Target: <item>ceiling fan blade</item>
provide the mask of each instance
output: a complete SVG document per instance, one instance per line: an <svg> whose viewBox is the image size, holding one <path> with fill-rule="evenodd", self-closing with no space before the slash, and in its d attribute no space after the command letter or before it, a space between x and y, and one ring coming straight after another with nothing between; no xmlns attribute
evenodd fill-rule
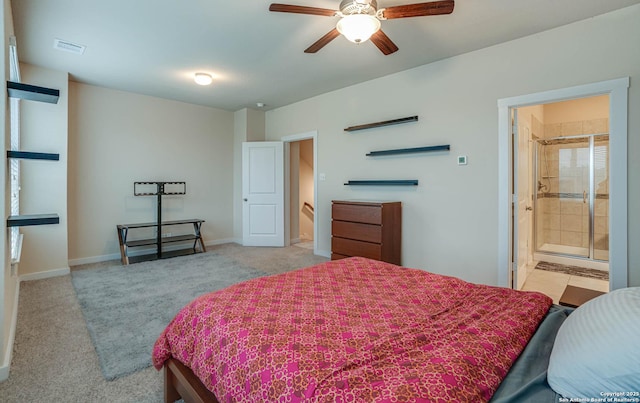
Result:
<svg viewBox="0 0 640 403"><path fill-rule="evenodd" d="M451 14L454 8L454 0L444 0L440 1L437 1L388 7L383 12L383 17L386 19L391 19L413 17L434 15Z"/></svg>
<svg viewBox="0 0 640 403"><path fill-rule="evenodd" d="M304 51L306 53L315 53L317 52L334 39L340 35L340 34L336 28L330 31Z"/></svg>
<svg viewBox="0 0 640 403"><path fill-rule="evenodd" d="M304 14L324 16L336 16L336 10L332 10L328 9L312 7L272 3L269 8L269 11L276 12L282 12Z"/></svg>
<svg viewBox="0 0 640 403"><path fill-rule="evenodd" d="M381 30L380 30L372 35L370 39L374 44L384 55L388 55L398 51L398 48L392 40Z"/></svg>

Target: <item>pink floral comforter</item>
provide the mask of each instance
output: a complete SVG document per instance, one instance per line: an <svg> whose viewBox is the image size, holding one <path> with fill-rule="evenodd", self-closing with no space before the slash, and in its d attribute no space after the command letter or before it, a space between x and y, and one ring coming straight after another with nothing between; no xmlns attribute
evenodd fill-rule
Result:
<svg viewBox="0 0 640 403"><path fill-rule="evenodd" d="M153 365L160 370L166 360L173 356L190 368L221 402L283 402L316 401L320 402L405 401L425 402L486 401L490 398L534 332L553 301L541 294L473 284L457 279L362 258L347 258L279 275L254 279L199 297L181 310L157 340L153 352Z"/></svg>

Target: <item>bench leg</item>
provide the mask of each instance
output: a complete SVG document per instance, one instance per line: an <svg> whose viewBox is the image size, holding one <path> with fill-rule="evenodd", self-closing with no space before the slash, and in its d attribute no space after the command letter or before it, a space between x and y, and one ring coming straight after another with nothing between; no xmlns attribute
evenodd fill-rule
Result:
<svg viewBox="0 0 640 403"><path fill-rule="evenodd" d="M201 223L197 222L199 223L193 223L194 227L194 231L197 238L196 243L199 243L202 252L206 252L206 249L202 238L201 231ZM195 243L194 245L194 252L195 250Z"/></svg>
<svg viewBox="0 0 640 403"><path fill-rule="evenodd" d="M127 253L128 252L126 244L127 233L127 229L123 228L124 229L117 228L121 256L121 260L123 265L128 265L129 261Z"/></svg>

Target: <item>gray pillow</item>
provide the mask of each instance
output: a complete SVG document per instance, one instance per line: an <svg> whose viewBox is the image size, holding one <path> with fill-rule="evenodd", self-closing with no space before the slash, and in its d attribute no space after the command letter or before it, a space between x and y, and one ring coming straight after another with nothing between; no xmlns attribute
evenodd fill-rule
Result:
<svg viewBox="0 0 640 403"><path fill-rule="evenodd" d="M640 287L633 287L613 291L589 301L572 312L559 330L551 353L547 377L549 384L554 391L567 398L605 398L609 397L632 398L640 398L636 393L640 392Z"/></svg>

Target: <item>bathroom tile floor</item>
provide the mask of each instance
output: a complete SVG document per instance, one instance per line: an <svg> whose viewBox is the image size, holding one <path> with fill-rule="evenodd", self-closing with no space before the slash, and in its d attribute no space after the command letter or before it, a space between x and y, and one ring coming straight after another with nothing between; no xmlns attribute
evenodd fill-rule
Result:
<svg viewBox="0 0 640 403"><path fill-rule="evenodd" d="M526 291L536 291L541 292L552 298L555 304L559 304L559 300L567 285L590 289L605 292L609 292L609 285L608 281L601 280L566 274L534 269L536 261L527 272L529 273L522 289Z"/></svg>

